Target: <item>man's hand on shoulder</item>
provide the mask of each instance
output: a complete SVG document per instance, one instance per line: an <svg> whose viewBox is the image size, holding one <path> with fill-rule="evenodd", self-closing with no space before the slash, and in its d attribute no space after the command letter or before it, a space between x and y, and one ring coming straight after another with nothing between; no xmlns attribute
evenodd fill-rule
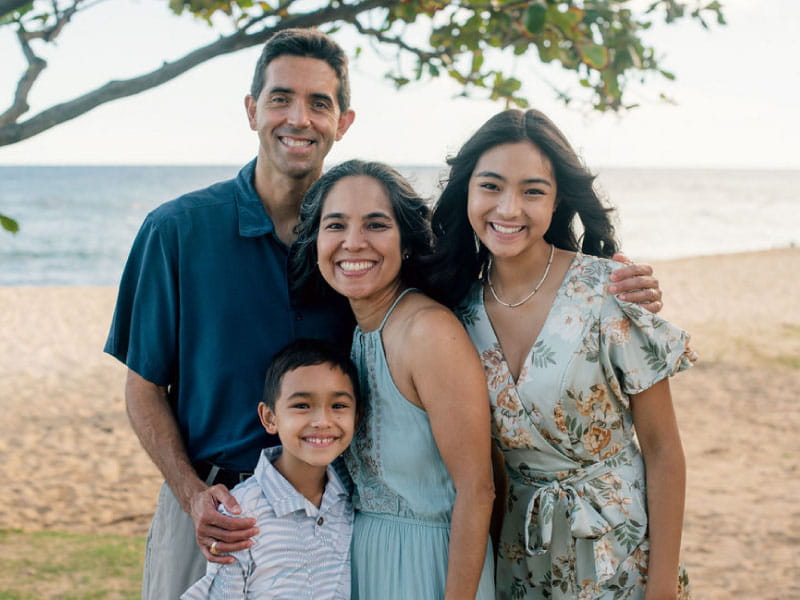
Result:
<svg viewBox="0 0 800 600"><path fill-rule="evenodd" d="M610 276L612 283L609 287L609 292L617 295L621 300L638 304L652 313L657 313L663 308L662 295L658 280L653 276L653 269L651 265L634 263L623 254L618 252L611 258L626 265L613 271Z"/></svg>
<svg viewBox="0 0 800 600"><path fill-rule="evenodd" d="M246 549L253 545L252 537L258 534L255 519L247 517L230 517L219 512L218 507L221 503L229 513L236 515L241 513L240 506L224 485L218 484L195 493L190 500L190 515L194 523L196 532L196 542L207 560L215 563L228 564L235 561L228 553Z"/></svg>

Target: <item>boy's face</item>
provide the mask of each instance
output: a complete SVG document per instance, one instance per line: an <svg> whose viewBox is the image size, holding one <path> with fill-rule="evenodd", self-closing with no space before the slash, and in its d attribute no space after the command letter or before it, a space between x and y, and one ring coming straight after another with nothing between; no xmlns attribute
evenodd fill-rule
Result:
<svg viewBox="0 0 800 600"><path fill-rule="evenodd" d="M288 459L300 466L324 467L328 465L347 448L353 437L356 415L356 403L351 380L345 373L329 364L300 367L284 374L281 380L281 388L273 411L262 402L258 407L260 418L267 432L278 435L282 443L284 460Z"/></svg>

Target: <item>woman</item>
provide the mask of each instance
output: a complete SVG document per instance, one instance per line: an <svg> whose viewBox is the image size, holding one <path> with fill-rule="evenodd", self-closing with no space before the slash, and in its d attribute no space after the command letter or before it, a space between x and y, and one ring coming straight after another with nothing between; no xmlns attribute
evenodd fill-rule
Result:
<svg viewBox="0 0 800 600"><path fill-rule="evenodd" d="M612 256L617 246L608 213L592 187L594 177L584 168L562 133L541 112L510 110L496 115L481 127L450 162L450 178L433 214L438 297L451 304L466 297L459 312L481 357L489 386L494 438L504 455L509 481L507 510L498 549L497 598L684 598L686 579L678 564L685 484L685 464L667 379L694 361L685 333L634 304L624 303L608 292L609 276L617 264L602 257ZM584 228L581 239L572 228L577 214Z"/></svg>
<svg viewBox="0 0 800 600"><path fill-rule="evenodd" d="M329 296L332 290L348 299L357 322L352 351L367 396L366 409L346 460L355 484L354 503L356 510L352 549L353 598L415 600L494 598L492 556L486 552L493 490L490 460L491 443L488 398L480 361L464 329L451 312L416 289L424 284L421 265L430 252L429 210L399 173L382 164L350 161L331 169L309 189L303 204L292 270L299 296Z"/></svg>

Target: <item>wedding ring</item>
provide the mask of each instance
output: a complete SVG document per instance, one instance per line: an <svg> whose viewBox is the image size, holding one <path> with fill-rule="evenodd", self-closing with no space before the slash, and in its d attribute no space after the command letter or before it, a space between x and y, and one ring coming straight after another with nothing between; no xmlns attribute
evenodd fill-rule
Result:
<svg viewBox="0 0 800 600"><path fill-rule="evenodd" d="M217 541L214 541L211 545L209 549L209 552L213 555L217 556L221 554L218 550L216 546L217 546Z"/></svg>

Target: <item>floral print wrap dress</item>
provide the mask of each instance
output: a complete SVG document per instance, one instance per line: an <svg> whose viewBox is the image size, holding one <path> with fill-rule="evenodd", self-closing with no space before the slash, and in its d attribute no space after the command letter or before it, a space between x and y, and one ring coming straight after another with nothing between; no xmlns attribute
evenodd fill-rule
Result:
<svg viewBox="0 0 800 600"><path fill-rule="evenodd" d="M578 253L570 265L542 329L530 351L515 383L484 306L482 282L475 284L458 313L480 355L487 376L493 419L493 437L504 455L510 486L505 519L499 544L496 587L498 599L631 599L643 597L648 561L647 514L644 463L635 438L629 397L690 366L696 355L688 348L688 334L636 305L623 302L607 292L608 275L619 264ZM688 581L681 567L678 598L688 598Z"/></svg>

